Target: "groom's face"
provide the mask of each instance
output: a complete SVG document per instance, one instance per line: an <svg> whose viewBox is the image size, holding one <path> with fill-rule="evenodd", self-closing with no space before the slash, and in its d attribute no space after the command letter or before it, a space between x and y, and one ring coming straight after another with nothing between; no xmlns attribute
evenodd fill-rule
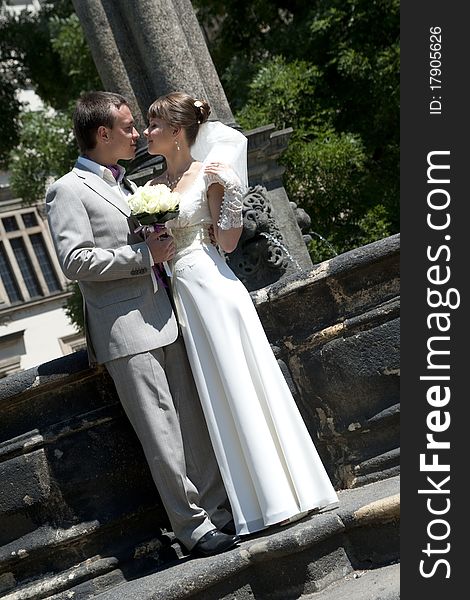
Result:
<svg viewBox="0 0 470 600"><path fill-rule="evenodd" d="M107 150L110 156L110 162L116 162L119 160L129 160L134 158L136 151L137 145L136 145L139 134L135 128L134 123L134 119L128 106L123 104L119 109L113 106L113 111L115 118L112 128L107 128Z"/></svg>

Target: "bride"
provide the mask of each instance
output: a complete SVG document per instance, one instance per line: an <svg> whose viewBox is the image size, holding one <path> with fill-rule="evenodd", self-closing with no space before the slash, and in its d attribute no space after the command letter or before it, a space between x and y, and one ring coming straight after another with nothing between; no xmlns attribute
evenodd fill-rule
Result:
<svg viewBox="0 0 470 600"><path fill-rule="evenodd" d="M337 503L338 499L271 349L248 291L231 270L210 239L215 238L217 245L227 253L235 250L242 231L242 204L247 182L246 138L239 132L218 122L206 122L210 113L210 105L181 92L175 92L159 98L149 107L149 126L145 131L150 155L164 155L167 165L165 173L150 183L164 183L181 195L179 216L167 223L175 242L176 251L172 264L172 285L179 321L214 449L230 502L237 534L249 534L273 525L294 520L309 511Z"/></svg>

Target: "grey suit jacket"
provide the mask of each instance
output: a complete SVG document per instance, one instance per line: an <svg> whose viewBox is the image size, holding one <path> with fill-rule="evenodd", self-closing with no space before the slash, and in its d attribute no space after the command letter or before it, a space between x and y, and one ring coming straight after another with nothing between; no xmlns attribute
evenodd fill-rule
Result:
<svg viewBox="0 0 470 600"><path fill-rule="evenodd" d="M46 203L49 226L61 268L68 279L78 281L84 300L84 305L88 351L91 364L105 362L167 345L175 341L179 330L165 289L160 285L155 294L151 274L151 257L146 243L133 231L137 225L124 198L98 175L93 173L78 163L72 171L55 182L47 191Z"/></svg>

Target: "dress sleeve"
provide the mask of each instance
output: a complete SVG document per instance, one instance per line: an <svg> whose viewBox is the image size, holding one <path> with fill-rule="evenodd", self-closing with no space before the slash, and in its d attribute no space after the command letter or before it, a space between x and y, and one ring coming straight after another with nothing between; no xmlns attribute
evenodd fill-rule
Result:
<svg viewBox="0 0 470 600"><path fill-rule="evenodd" d="M207 190L214 183L218 183L224 186L224 193L217 225L223 230L242 227L243 225L243 216L242 212L244 195L245 191L241 183L235 175L227 178L222 181L220 177L211 173L207 173Z"/></svg>

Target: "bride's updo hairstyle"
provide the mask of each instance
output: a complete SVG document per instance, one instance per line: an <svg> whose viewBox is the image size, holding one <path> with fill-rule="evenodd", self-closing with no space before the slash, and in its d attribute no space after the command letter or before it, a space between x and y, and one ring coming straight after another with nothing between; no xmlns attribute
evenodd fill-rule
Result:
<svg viewBox="0 0 470 600"><path fill-rule="evenodd" d="M148 119L155 118L159 118L163 120L171 126L180 127L184 129L186 134L186 138L189 146L193 145L196 139L200 124L204 123L208 118L211 112L209 104L204 100L198 100L183 92L174 92L169 94L161 96L154 101L149 108L148 113Z"/></svg>

